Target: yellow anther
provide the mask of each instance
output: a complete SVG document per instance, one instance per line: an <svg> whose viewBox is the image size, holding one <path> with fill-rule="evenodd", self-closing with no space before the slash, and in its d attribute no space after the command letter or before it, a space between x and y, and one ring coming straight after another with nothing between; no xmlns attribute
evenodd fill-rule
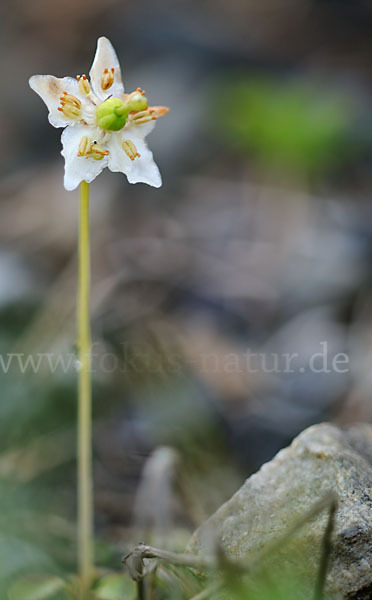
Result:
<svg viewBox="0 0 372 600"><path fill-rule="evenodd" d="M151 109L147 109L147 110L136 112L131 113L131 121L136 125L142 124L150 121L154 119Z"/></svg>
<svg viewBox="0 0 372 600"><path fill-rule="evenodd" d="M86 156L90 152L92 145L92 140L86 136L83 136L83 137L80 142L78 150L78 156Z"/></svg>
<svg viewBox="0 0 372 600"><path fill-rule="evenodd" d="M102 160L105 155L106 157L109 153L110 152L101 146L100 146L95 142L93 142L93 144L90 150L89 156L96 160Z"/></svg>
<svg viewBox="0 0 372 600"><path fill-rule="evenodd" d="M77 76L79 92L83 95L89 95L91 91L90 83L89 82L85 74L82 76Z"/></svg>
<svg viewBox="0 0 372 600"><path fill-rule="evenodd" d="M110 88L113 85L114 81L114 68L111 68L110 70L106 68L103 73L101 80L101 86L102 90L106 90Z"/></svg>
<svg viewBox="0 0 372 600"><path fill-rule="evenodd" d="M136 112L132 112L130 115L131 122L135 125L140 125L156 119L163 116L169 112L169 108L162 106L157 106L153 107L149 107L145 110Z"/></svg>
<svg viewBox="0 0 372 600"><path fill-rule="evenodd" d="M89 138L84 135L80 142L78 150L78 157L92 158L96 160L101 160L110 153L108 150L101 146L95 141L93 141Z"/></svg>
<svg viewBox="0 0 372 600"><path fill-rule="evenodd" d="M137 151L137 149L134 143L130 140L126 140L122 142L122 147L124 151L131 160L134 161L136 157L140 157L140 155Z"/></svg>
<svg viewBox="0 0 372 600"><path fill-rule="evenodd" d="M58 110L64 114L64 116L70 119L76 119L80 117L81 115L81 110L69 104L65 104L58 108Z"/></svg>
<svg viewBox="0 0 372 600"><path fill-rule="evenodd" d="M60 97L61 103L66 103L75 106L80 109L81 107L81 101L76 97L71 94L67 93L68 92L63 92L63 96Z"/></svg>
<svg viewBox="0 0 372 600"><path fill-rule="evenodd" d="M58 110L64 114L64 116L70 119L76 119L80 117L82 113L81 108L82 105L80 100L74 96L63 91L63 95L60 98L61 104Z"/></svg>

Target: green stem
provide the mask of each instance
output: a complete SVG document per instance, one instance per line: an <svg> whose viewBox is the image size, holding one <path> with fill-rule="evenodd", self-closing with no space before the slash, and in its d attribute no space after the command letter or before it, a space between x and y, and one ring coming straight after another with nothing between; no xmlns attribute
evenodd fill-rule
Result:
<svg viewBox="0 0 372 600"><path fill-rule="evenodd" d="M92 580L93 568L93 492L92 469L92 412L91 389L91 346L90 323L90 248L89 213L89 184L83 180L80 186L80 216L79 239L79 274L77 324L78 330L78 346L80 366L78 388L78 564L84 598Z"/></svg>

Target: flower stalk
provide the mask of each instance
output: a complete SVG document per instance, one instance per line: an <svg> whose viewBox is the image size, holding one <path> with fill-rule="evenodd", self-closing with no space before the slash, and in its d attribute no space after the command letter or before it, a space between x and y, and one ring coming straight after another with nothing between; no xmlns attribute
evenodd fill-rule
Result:
<svg viewBox="0 0 372 600"><path fill-rule="evenodd" d="M93 489L92 464L92 406L91 383L91 345L90 322L90 234L89 211L89 185L86 181L82 181L80 187L80 214L79 237L78 303L77 317L79 365L78 392L78 434L77 447L78 453L78 564L82 587L83 599L90 586L93 573Z"/></svg>
<svg viewBox="0 0 372 600"><path fill-rule="evenodd" d="M55 127L64 129L61 138L63 148L61 153L65 160L64 187L68 190L75 190L80 184L79 271L77 321L77 341L79 361L78 392L78 435L77 444L78 466L78 565L82 591L80 600L87 600L94 573L94 554L93 550L94 530L92 458L91 342L90 327L90 243L89 220L89 185L106 166L113 172L123 172L130 183L145 183L154 187L160 187L162 183L161 175L145 139L153 129L158 118L168 113L169 109L164 106L149 106L144 90L140 88L129 94L125 93L119 61L111 42L105 37L100 37L97 42L97 49L88 77L84 75L75 78L67 77L59 78L49 75L33 75L29 81L30 87L40 96L47 106L49 122Z"/></svg>

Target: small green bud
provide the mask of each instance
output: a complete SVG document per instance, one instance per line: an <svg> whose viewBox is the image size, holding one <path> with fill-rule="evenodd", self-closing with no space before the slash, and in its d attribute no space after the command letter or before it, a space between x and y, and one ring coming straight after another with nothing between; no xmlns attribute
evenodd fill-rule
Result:
<svg viewBox="0 0 372 600"><path fill-rule="evenodd" d="M124 127L129 113L131 111L123 110L127 108L119 98L111 97L99 105L96 110L96 117L98 126L105 130L114 131L118 131Z"/></svg>

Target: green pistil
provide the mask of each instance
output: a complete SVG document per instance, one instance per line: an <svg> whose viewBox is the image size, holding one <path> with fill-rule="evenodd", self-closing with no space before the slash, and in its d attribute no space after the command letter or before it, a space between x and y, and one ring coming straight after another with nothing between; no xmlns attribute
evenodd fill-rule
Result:
<svg viewBox="0 0 372 600"><path fill-rule="evenodd" d="M125 126L129 113L133 111L139 111L147 109L147 99L139 93L135 92L128 99L125 103L120 99L113 97L106 100L97 107L96 112L97 123L102 129L112 131L119 131Z"/></svg>

